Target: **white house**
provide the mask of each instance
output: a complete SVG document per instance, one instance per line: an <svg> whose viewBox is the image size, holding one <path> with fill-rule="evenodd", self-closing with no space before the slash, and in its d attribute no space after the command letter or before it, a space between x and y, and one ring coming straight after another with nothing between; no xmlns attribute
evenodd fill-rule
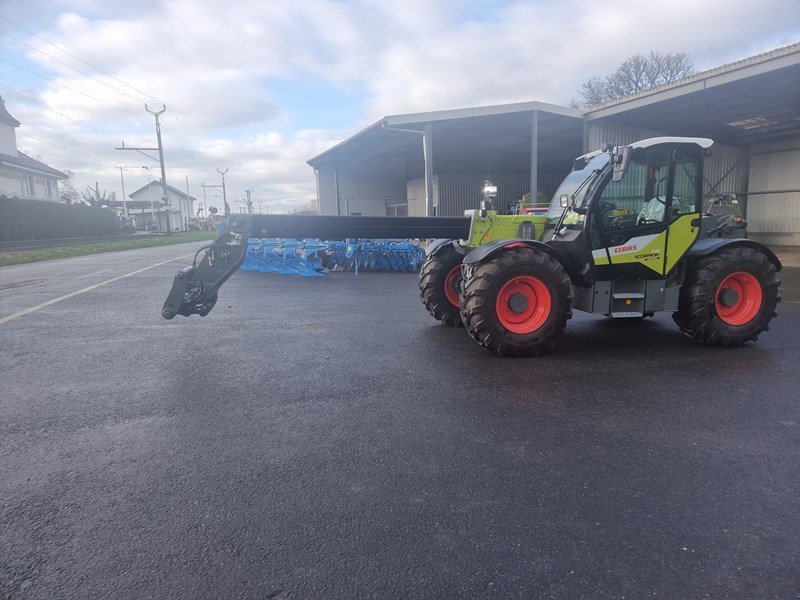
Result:
<svg viewBox="0 0 800 600"><path fill-rule="evenodd" d="M163 202L163 193L161 183L155 180L130 194L127 204L128 209L137 229L145 230L168 231L168 220L172 231L184 231L189 229L191 223L195 218L194 206L195 198L167 184L168 205Z"/></svg>
<svg viewBox="0 0 800 600"><path fill-rule="evenodd" d="M6 109L5 102L0 95L0 195L38 200L45 200L58 201L57 183L59 179L66 179L67 175L40 162L18 151L15 130L21 124Z"/></svg>

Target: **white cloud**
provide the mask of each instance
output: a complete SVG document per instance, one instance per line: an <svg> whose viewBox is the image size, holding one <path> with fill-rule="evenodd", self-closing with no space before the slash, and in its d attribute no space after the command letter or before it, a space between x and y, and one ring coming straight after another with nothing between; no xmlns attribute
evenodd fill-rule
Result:
<svg viewBox="0 0 800 600"><path fill-rule="evenodd" d="M42 154L53 167L74 169L84 184L100 179L113 190L119 177L114 165L143 161L111 150L117 138L145 146L155 144L151 117L143 111L143 101L158 105L149 93L167 103L165 142L169 179L182 182L186 173L194 186L217 178L216 166L230 168L231 194L241 199L245 188L256 189L261 199L283 206L315 196L313 172L304 162L370 121L387 114L530 100L566 103L589 76L610 72L630 54L652 50L689 52L698 68L707 68L800 39L800 4L795 0L765 0L759 4L685 0L611 3L582 0L511 2L501 6L487 0L431 2L427 0L341 2L329 0L241 0L221 5L215 0L169 0L132 3L126 0L59 0L46 27L40 14L30 24L42 37L108 73L86 77L53 58L89 73L91 68L30 35L14 32L52 57L27 48L17 48L59 83L29 82L30 92L52 109L110 135L109 139L5 91L11 112L24 122L22 130L67 148L63 149L20 136L20 145ZM285 88L311 80L330 88L359 94L363 99L349 131L312 129L294 121L293 105L279 105L269 86L278 81ZM9 14L17 20L33 17L20 1ZM208 152L175 120L175 114L201 139ZM327 99L322 95L312 100L324 108ZM74 152L98 157L95 162Z"/></svg>

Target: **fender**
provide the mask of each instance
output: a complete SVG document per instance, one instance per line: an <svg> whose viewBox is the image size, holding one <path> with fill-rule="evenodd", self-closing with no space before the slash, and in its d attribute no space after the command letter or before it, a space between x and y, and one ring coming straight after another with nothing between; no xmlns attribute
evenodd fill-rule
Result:
<svg viewBox="0 0 800 600"><path fill-rule="evenodd" d="M725 247L736 246L744 246L753 248L765 254L770 262L774 265L777 271L782 270L782 264L774 252L764 245L755 241L744 238L705 238L696 242L686 255L689 260L695 260L713 253Z"/></svg>
<svg viewBox="0 0 800 600"><path fill-rule="evenodd" d="M449 245L450 243L460 255L466 255L470 248L461 245L458 240L443 238L440 239L436 239L425 248L425 253L427 258L433 257Z"/></svg>
<svg viewBox="0 0 800 600"><path fill-rule="evenodd" d="M528 239L508 239L497 241L477 247L468 253L465 257L463 263L470 264L482 262L503 250L510 247L515 247L526 246L543 252L549 255L560 263L569 274L573 269L569 262L561 253L552 247L538 240Z"/></svg>

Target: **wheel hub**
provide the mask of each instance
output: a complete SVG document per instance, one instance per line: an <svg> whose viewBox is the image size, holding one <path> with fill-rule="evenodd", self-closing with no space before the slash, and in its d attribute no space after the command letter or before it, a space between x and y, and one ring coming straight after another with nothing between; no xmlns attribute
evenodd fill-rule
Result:
<svg viewBox="0 0 800 600"><path fill-rule="evenodd" d="M527 309L529 305L529 300L525 294L519 293L513 293L510 297L508 301L508 305L512 312L516 314L523 314Z"/></svg>
<svg viewBox="0 0 800 600"><path fill-rule="evenodd" d="M720 304L725 307L732 307L736 305L739 300L740 296L738 292L732 288L728 287L723 289L720 293L718 299Z"/></svg>

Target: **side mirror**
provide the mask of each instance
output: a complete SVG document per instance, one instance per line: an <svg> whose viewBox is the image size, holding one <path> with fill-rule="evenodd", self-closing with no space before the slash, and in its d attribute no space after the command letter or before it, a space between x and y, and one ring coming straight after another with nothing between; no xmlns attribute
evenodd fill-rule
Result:
<svg viewBox="0 0 800 600"><path fill-rule="evenodd" d="M616 152L613 156L613 181L617 182L621 181L630 163L632 152L630 146L625 146L621 147L618 147Z"/></svg>

